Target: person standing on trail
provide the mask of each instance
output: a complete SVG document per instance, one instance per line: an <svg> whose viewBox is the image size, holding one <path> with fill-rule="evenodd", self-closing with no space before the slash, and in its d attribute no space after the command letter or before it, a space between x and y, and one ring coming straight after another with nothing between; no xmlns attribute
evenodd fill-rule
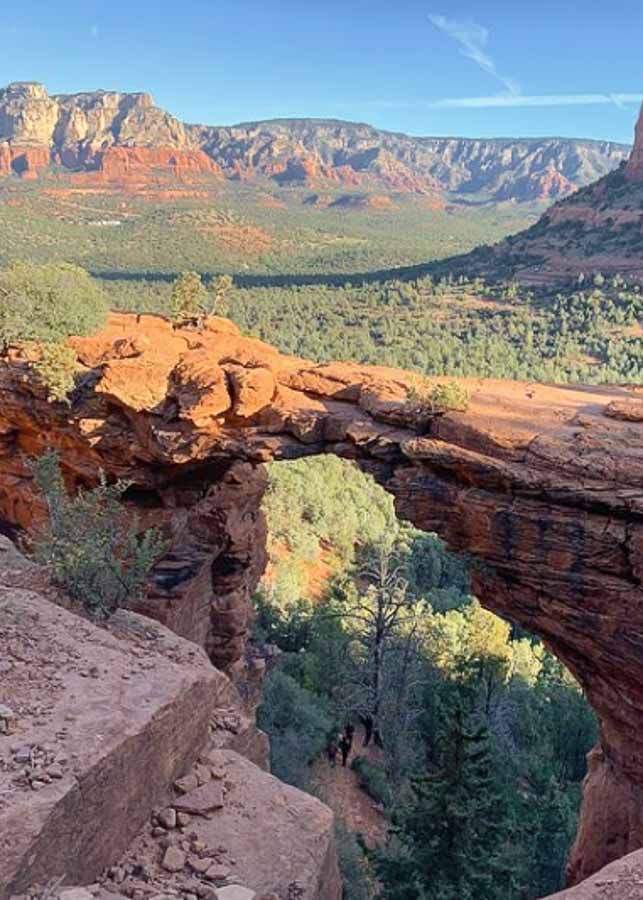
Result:
<svg viewBox="0 0 643 900"><path fill-rule="evenodd" d="M373 717L369 714L361 714L360 718L364 726L364 732L365 730L363 745L365 747L369 746L373 735L373 731L374 725Z"/></svg>
<svg viewBox="0 0 643 900"><path fill-rule="evenodd" d="M344 734L348 742L349 746L349 753L352 749L353 741L354 737L355 727L349 720L344 726Z"/></svg>
<svg viewBox="0 0 643 900"><path fill-rule="evenodd" d="M329 763L332 768L335 768L337 759L338 747L335 738L330 738L327 747L327 754Z"/></svg>
<svg viewBox="0 0 643 900"><path fill-rule="evenodd" d="M340 736L339 747L341 753L342 759L342 766L346 768L347 759L351 749L351 743L345 732Z"/></svg>

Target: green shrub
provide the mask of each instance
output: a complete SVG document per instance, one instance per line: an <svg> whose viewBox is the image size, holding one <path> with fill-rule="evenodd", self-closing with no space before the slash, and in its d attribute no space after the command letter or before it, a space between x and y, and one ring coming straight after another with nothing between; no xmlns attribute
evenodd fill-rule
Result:
<svg viewBox="0 0 643 900"><path fill-rule="evenodd" d="M73 349L59 343L43 343L40 347L40 359L32 365L47 389L49 398L56 401L63 402L74 387L77 367L77 355Z"/></svg>
<svg viewBox="0 0 643 900"><path fill-rule="evenodd" d="M14 264L0 272L0 340L5 344L23 340L58 342L72 335L84 335L92 333L104 325L109 311L107 298L99 285L80 267L68 264L52 263L40 266L24 262Z"/></svg>
<svg viewBox="0 0 643 900"><path fill-rule="evenodd" d="M231 276L227 275L220 275L213 279L209 286L212 294L212 298L208 312L214 315L225 316L229 315L229 306L228 295L233 285L233 280Z"/></svg>
<svg viewBox="0 0 643 900"><path fill-rule="evenodd" d="M408 399L424 411L430 413L435 413L449 411L467 411L469 404L469 396L467 390L456 381L452 381L432 385L428 383L417 381L409 386L407 394Z"/></svg>
<svg viewBox="0 0 643 900"><path fill-rule="evenodd" d="M164 551L164 544L155 528L139 534L136 521L129 520L120 501L129 483L121 481L109 486L103 476L98 487L80 492L73 498L67 494L56 451L49 451L29 464L36 482L45 497L48 511L48 521L41 534L35 538L33 546L34 556L49 569L53 578L71 598L95 618L106 618L141 593L147 576L155 561Z"/></svg>
<svg viewBox="0 0 643 900"><path fill-rule="evenodd" d="M375 802L382 804L384 806L389 806L392 800L391 791L384 768L379 765L371 763L366 757L359 755L354 757L351 763L351 767L359 776L361 786Z"/></svg>
<svg viewBox="0 0 643 900"><path fill-rule="evenodd" d="M206 313L209 299L208 293L199 275L195 272L188 271L181 274L175 281L172 288L171 299L172 319L179 324L187 322L200 320Z"/></svg>
<svg viewBox="0 0 643 900"><path fill-rule="evenodd" d="M360 846L358 837L348 829L336 818L335 831L339 865L343 886L343 900L369 900L373 895L373 889L372 878L369 874L368 861Z"/></svg>
<svg viewBox="0 0 643 900"><path fill-rule="evenodd" d="M276 668L267 678L264 689L262 703L257 712L257 725L269 734L271 749L271 771L278 779L304 789L309 781L310 765L326 746L327 738L334 724L328 712L328 704L317 695L301 686L289 675Z"/></svg>

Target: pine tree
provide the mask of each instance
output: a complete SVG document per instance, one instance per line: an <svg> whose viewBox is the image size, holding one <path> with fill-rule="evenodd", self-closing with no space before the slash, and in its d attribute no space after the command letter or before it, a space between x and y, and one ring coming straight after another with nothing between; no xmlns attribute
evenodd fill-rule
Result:
<svg viewBox="0 0 643 900"><path fill-rule="evenodd" d="M199 322L206 312L208 300L208 293L199 275L195 272L184 272L174 282L171 296L172 316L175 322L181 324L192 321Z"/></svg>
<svg viewBox="0 0 643 900"><path fill-rule="evenodd" d="M485 727L470 724L461 704L457 703L450 717L442 728L438 741L438 766L436 771L416 777L413 782L413 798L394 826L392 843L386 850L372 854L377 876L382 885L381 900L490 900L500 900L513 894L512 876L503 862L504 845L507 837L506 819L498 793L494 788L488 733Z"/></svg>

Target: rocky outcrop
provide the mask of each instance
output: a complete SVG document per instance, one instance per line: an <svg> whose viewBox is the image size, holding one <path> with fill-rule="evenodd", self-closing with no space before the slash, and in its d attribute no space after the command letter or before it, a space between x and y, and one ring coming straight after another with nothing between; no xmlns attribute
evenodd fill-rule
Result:
<svg viewBox="0 0 643 900"><path fill-rule="evenodd" d="M154 148L140 147L114 147L99 151L93 156L92 161L104 179L117 181L138 176L148 176L158 170L167 172L177 179L186 180L193 176L206 174L221 178L221 171L217 164L202 151L197 149L189 150L177 150L165 147Z"/></svg>
<svg viewBox="0 0 643 900"><path fill-rule="evenodd" d="M16 144L0 143L0 177L14 174L20 176L24 179L35 179L41 173L48 168L51 162L49 147L27 147Z"/></svg>
<svg viewBox="0 0 643 900"><path fill-rule="evenodd" d="M108 631L70 613L34 591L8 586L21 568L17 554L7 551L4 543L2 555L0 641L2 645L0 702L13 709L14 717L7 733L0 733L0 896L4 898L63 875L67 884L93 882L104 867L120 857L155 808L168 799L172 781L184 773L209 740L211 720L220 706L229 703L234 691L227 678L211 666L202 651L152 621L132 613L118 612ZM13 569L13 578L6 578L7 567Z"/></svg>
<svg viewBox="0 0 643 900"><path fill-rule="evenodd" d="M548 897L544 900L643 900L643 851L637 851L626 856L600 870L577 886Z"/></svg>
<svg viewBox="0 0 643 900"><path fill-rule="evenodd" d="M201 650L148 618L121 610L102 628L67 610L68 600L53 589L42 570L22 557L8 539L0 536L0 797L0 898L65 900L116 900L134 896L196 896L209 900L233 900L238 897L291 896L296 888L302 900L340 900L342 889L335 846L333 813L324 804L268 775L267 740L243 711L239 693L225 675L213 668Z"/></svg>
<svg viewBox="0 0 643 900"><path fill-rule="evenodd" d="M592 760L571 875L577 881L617 856L642 845L640 792L643 788L643 680L641 676L643 541L643 394L640 388L549 386L491 381L468 381L471 402L467 413L430 414L408 398L409 375L396 370L347 364L318 365L283 355L258 340L241 337L231 323L213 318L201 333L149 316L114 315L104 333L72 343L85 370L70 406L48 404L19 347L0 364L0 511L7 521L29 528L40 506L23 456L58 446L70 487L95 482L100 470L132 480L126 499L140 514L142 524L152 523L164 529L172 548L155 570L144 611L205 646L216 664L230 667L241 653L250 620L249 596L265 563L265 525L258 508L265 482L261 462L327 452L353 459L394 494L400 514L426 530L439 532L454 550L470 553L482 563L472 573L481 602L541 636L578 677L601 720L601 742Z"/></svg>
<svg viewBox="0 0 643 900"><path fill-rule="evenodd" d="M222 173L234 180L270 179L277 183L324 189L341 187L365 191L413 193L430 199L432 206L444 206L444 194L468 196L474 194L496 200L548 200L565 195L615 168L628 154L627 146L604 142L553 139L531 140L480 140L417 138L378 130L366 125L329 120L282 120L248 123L227 128L184 124L155 106L149 94L102 91L50 97L41 84L15 83L0 91L0 175L15 174L31 178L50 165L73 171L91 173L93 178L112 180L161 172L180 179L205 178Z"/></svg>
<svg viewBox="0 0 643 900"><path fill-rule="evenodd" d="M194 175L220 175L217 164L189 140L184 127L178 120L154 106L150 95L100 91L84 94L49 96L42 85L18 82L0 92L0 173L35 177L39 170L55 165L70 169L95 171L108 180L143 174L153 174L159 168L178 178Z"/></svg>
<svg viewBox="0 0 643 900"><path fill-rule="evenodd" d="M625 174L627 179L633 181L643 181L643 105L641 110L635 131L635 141L629 159L625 168Z"/></svg>

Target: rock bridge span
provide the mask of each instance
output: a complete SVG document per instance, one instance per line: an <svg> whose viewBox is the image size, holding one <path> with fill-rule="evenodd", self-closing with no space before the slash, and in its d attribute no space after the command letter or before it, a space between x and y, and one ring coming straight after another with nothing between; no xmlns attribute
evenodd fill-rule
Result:
<svg viewBox="0 0 643 900"><path fill-rule="evenodd" d="M337 363L319 365L284 355L258 340L241 336L232 322L211 318L202 332L176 328L160 317L113 314L103 333L71 341L85 370L70 405L49 404L29 365L32 347L13 347L0 363L0 515L8 522L28 529L43 511L24 460L50 446L58 448L69 487L95 484L99 471L131 481L126 498L143 523L163 526L171 547L156 568L142 610L205 646L216 665L232 670L242 656L251 616L250 597L265 566L265 523L259 506L267 481L261 463L326 452L350 458L377 478L394 496L399 514L422 529L437 532L453 551L470 553L485 563L473 572L475 590L484 605L537 633L577 676L601 721L600 743L591 754L579 832L569 865L573 883L643 843L643 388L573 387L494 381L468 381L469 410L427 416L407 395L413 375L392 369Z"/></svg>

